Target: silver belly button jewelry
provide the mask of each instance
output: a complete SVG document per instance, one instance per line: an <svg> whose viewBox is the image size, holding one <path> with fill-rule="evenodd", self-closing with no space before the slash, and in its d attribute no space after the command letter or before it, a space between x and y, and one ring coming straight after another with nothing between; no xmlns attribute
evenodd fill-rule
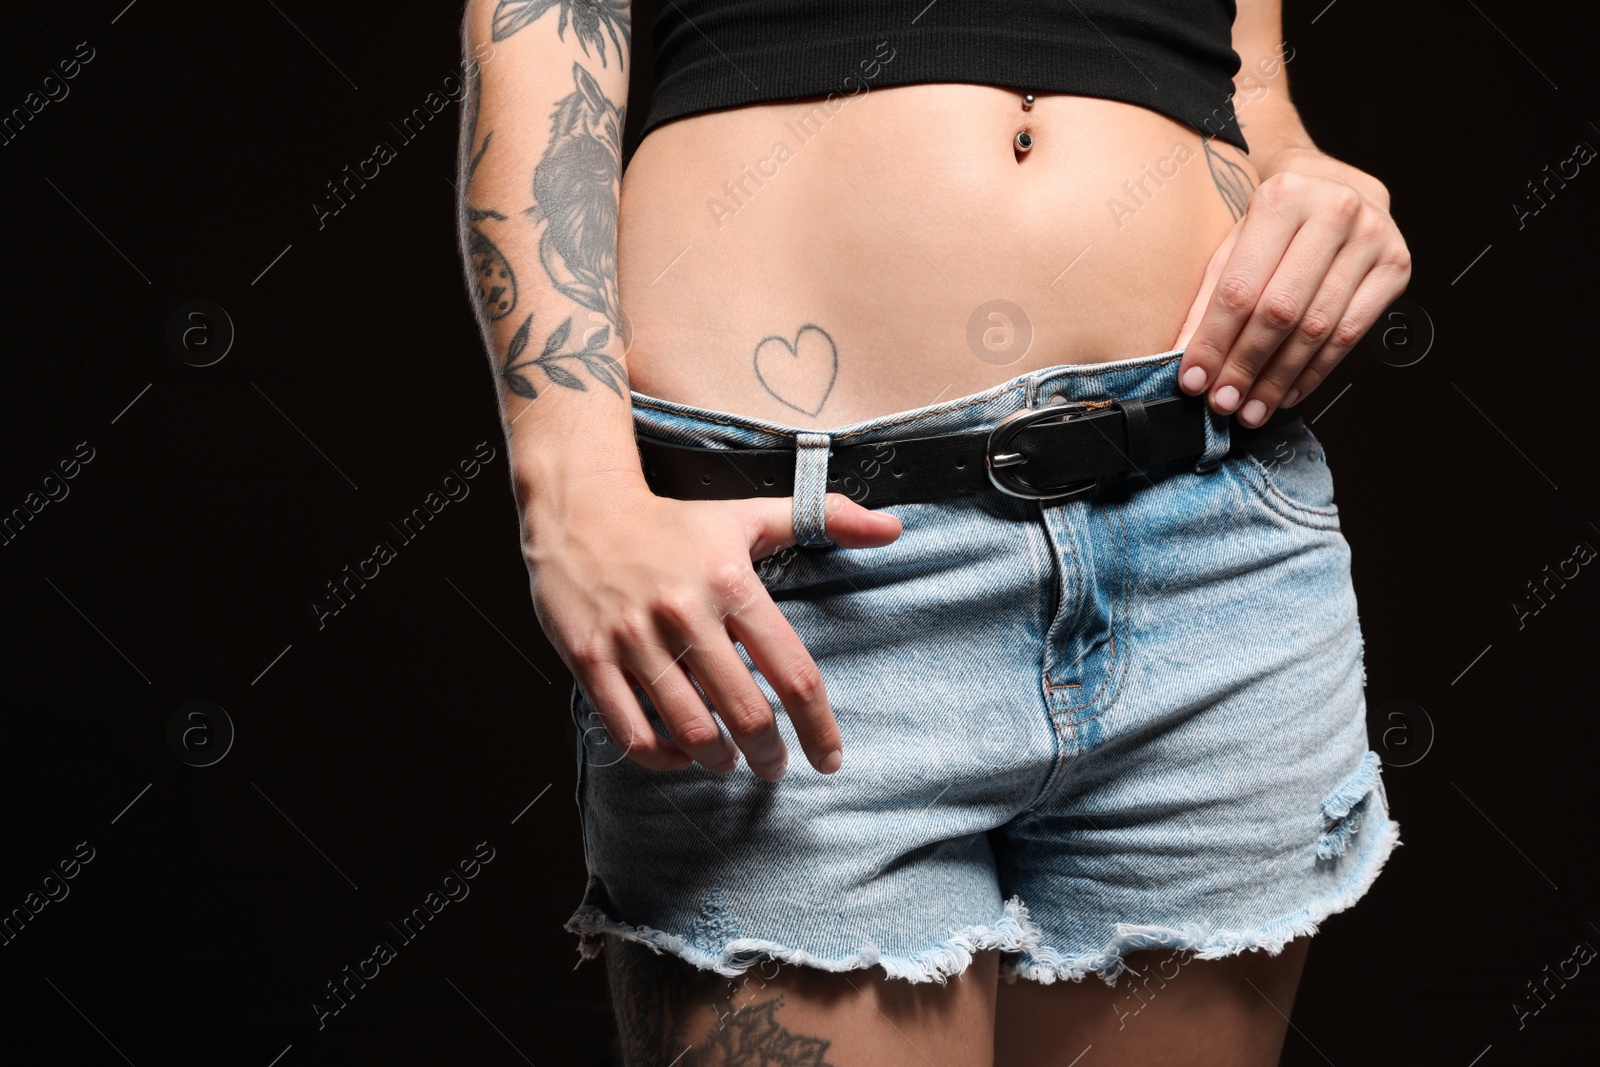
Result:
<svg viewBox="0 0 1600 1067"><path fill-rule="evenodd" d="M1034 140L1030 132L1025 129L1020 131L1015 135L1014 142L1015 149L1019 154L1029 152L1034 144ZM1025 94L1022 99L1022 110L1026 112L1031 111L1035 102L1034 94Z"/></svg>

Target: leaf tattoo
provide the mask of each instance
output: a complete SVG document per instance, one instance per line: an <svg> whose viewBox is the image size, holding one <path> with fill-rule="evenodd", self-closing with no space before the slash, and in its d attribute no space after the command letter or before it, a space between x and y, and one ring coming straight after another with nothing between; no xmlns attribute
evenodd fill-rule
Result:
<svg viewBox="0 0 1600 1067"><path fill-rule="evenodd" d="M519 397L536 401L545 382L535 382L535 368L551 386L587 392L586 378L575 370L572 363L624 400L627 377L620 362L603 351L620 327L620 307L616 279L618 198L624 109L611 104L589 72L574 63L574 91L558 102L552 116L552 134L533 176L534 206L524 213L545 224L539 240L539 259L556 289L607 322L587 332L580 346L569 345L573 321L570 316L547 337L538 356L528 356L534 316L530 313L512 337L498 377ZM461 209L466 230L466 245L480 309L490 322L507 317L517 306L517 281L507 258L477 223L487 220L506 221L504 213L471 205L465 190L491 145L493 130L476 146L480 84L475 80L463 136ZM551 5L502 3L497 16L496 39L501 36L499 19L512 7L530 20ZM581 31L584 24L575 15L573 24Z"/></svg>
<svg viewBox="0 0 1600 1067"><path fill-rule="evenodd" d="M607 63L605 40L607 32L616 48L620 68L623 64L624 53L631 49L631 28L627 0L499 0L493 20L492 38L496 41L504 40L539 18L551 8L559 5L558 38L564 41L564 33L570 18L577 39L587 56L590 43L595 46L604 67Z"/></svg>
<svg viewBox="0 0 1600 1067"><path fill-rule="evenodd" d="M539 241L540 260L556 289L582 306L605 316L614 331L620 332L620 304L616 283L618 201L621 167L621 137L626 109L612 104L589 73L574 62L575 91L559 101L552 115L552 137L533 173L532 188L535 205L527 213L548 223Z"/></svg>
<svg viewBox="0 0 1600 1067"><path fill-rule="evenodd" d="M538 399L538 389L524 372L529 367L539 367L552 384L577 391L588 391L584 379L560 364L564 360L577 360L593 377L620 397L627 382L625 372L618 361L601 351L610 340L610 326L602 326L590 333L579 351L560 352L571 335L572 321L570 316L548 336L540 355L518 362L528 345L533 317L531 313L512 338L500 376L515 394L529 400Z"/></svg>
<svg viewBox="0 0 1600 1067"><path fill-rule="evenodd" d="M1202 142L1205 156L1214 182L1235 221L1245 214L1246 207L1255 187L1248 174L1243 168L1215 151L1211 146L1211 138L1203 138Z"/></svg>

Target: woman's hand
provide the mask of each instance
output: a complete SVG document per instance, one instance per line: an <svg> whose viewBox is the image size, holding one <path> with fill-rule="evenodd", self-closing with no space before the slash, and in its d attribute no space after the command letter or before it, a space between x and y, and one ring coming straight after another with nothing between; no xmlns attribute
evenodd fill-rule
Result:
<svg viewBox="0 0 1600 1067"><path fill-rule="evenodd" d="M1301 148L1274 159L1274 173L1260 184L1245 212L1214 254L1175 347L1186 347L1179 375L1180 386L1191 395L1209 391L1211 407L1252 427L1262 424L1280 404L1293 407L1318 386L1406 287L1412 266L1409 251L1389 212L1389 193L1378 180L1317 150Z"/></svg>
<svg viewBox="0 0 1600 1067"><path fill-rule="evenodd" d="M546 499L528 519L525 551L539 622L597 710L609 735L626 755L652 770L684 769L696 761L723 774L733 769L742 750L756 774L770 781L781 779L788 757L770 705L733 645L738 640L784 705L809 761L821 773L833 773L842 763L840 736L818 667L758 578L753 562L795 544L789 497L717 501L681 501L657 497L640 483L622 488L589 486L583 493L561 492L559 503ZM899 519L867 509L838 494L828 494L826 528L831 539L843 548L878 547L900 537ZM641 686L673 735L669 741L652 728L632 688ZM723 733L693 682L703 689L732 739Z"/></svg>

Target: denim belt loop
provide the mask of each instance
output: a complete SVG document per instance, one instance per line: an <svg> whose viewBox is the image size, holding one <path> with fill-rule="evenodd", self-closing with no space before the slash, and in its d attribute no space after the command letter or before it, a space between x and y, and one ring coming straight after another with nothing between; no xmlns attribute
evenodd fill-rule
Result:
<svg viewBox="0 0 1600 1067"><path fill-rule="evenodd" d="M826 546L834 544L827 536L825 525L825 505L831 437L826 434L801 432L796 437L796 461L792 507L793 527L797 544L803 546Z"/></svg>
<svg viewBox="0 0 1600 1067"><path fill-rule="evenodd" d="M1205 447L1194 468L1197 473L1207 473L1217 468L1230 451L1232 442L1230 432L1231 416L1218 413L1207 403L1205 410Z"/></svg>

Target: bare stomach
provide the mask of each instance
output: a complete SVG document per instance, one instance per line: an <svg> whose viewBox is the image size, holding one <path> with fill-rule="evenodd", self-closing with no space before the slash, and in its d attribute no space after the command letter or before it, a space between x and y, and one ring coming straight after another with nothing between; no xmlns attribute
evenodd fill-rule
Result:
<svg viewBox="0 0 1600 1067"><path fill-rule="evenodd" d="M704 114L659 127L642 142L621 183L618 280L631 386L649 396L801 426L827 428L974 393L1041 366L1128 358L1172 349L1210 261L1258 178L1246 155L1147 109L1110 100L1044 95L1025 113L1020 92L965 84L927 84L874 90L827 104L793 101ZM1019 154L1013 138L1026 129L1032 148Z"/></svg>

